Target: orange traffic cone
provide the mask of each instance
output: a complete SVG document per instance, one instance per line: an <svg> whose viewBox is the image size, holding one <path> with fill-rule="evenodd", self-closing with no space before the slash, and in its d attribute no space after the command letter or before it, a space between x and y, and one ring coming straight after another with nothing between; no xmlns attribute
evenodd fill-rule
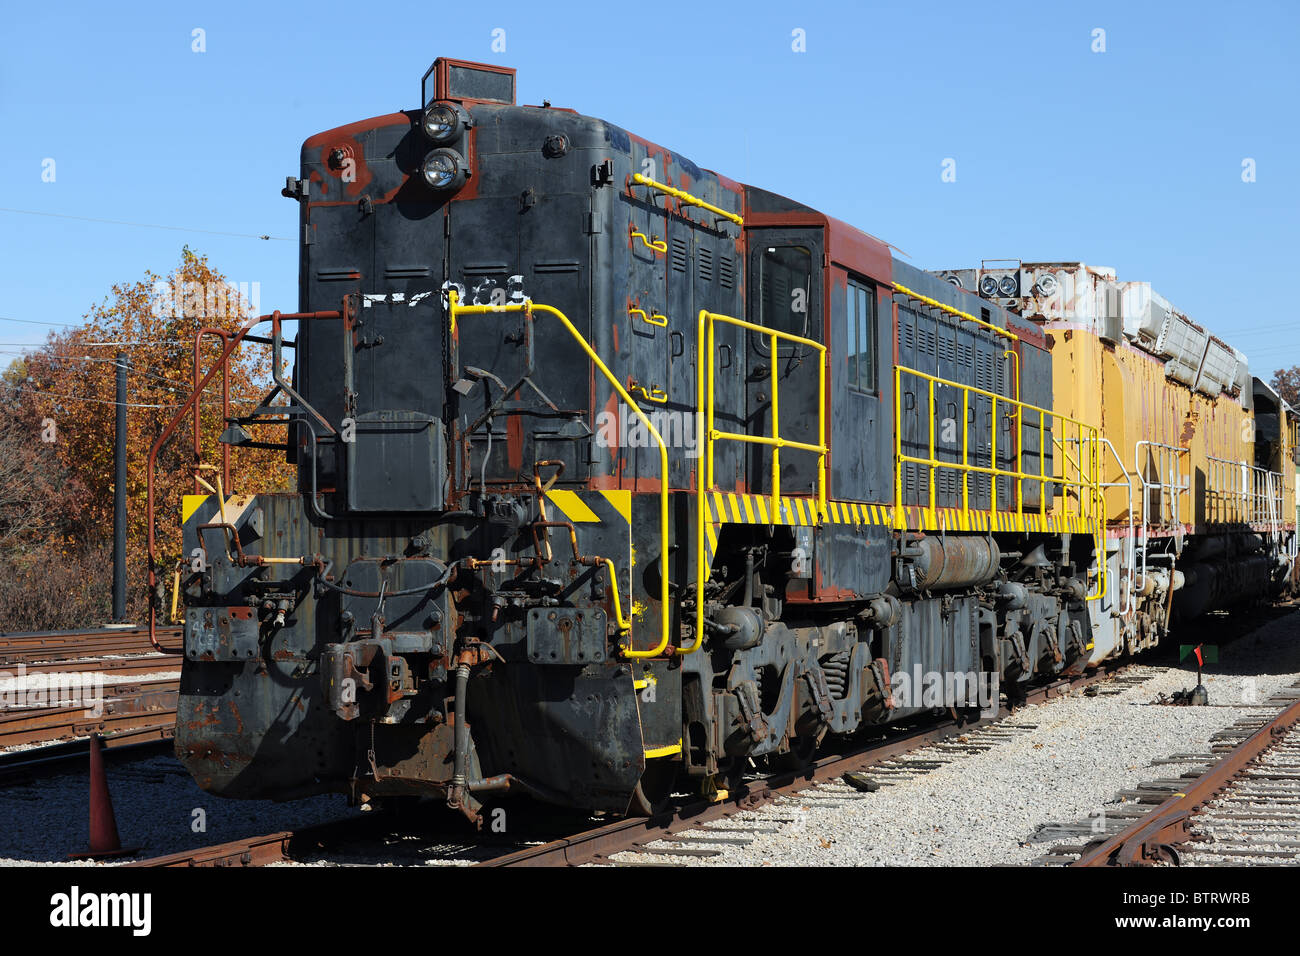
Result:
<svg viewBox="0 0 1300 956"><path fill-rule="evenodd" d="M85 852L70 854L68 859L86 859L97 860L134 855L139 848L123 848L119 836L105 769L100 735L92 734L89 746L90 783L89 824L89 849Z"/></svg>

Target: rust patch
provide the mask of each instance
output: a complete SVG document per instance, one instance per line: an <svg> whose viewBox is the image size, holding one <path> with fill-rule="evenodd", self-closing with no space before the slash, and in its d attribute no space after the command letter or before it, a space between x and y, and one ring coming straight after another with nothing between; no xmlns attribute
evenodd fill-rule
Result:
<svg viewBox="0 0 1300 956"><path fill-rule="evenodd" d="M522 416L516 413L508 415L507 424L507 453L509 467L517 472L522 466L524 437L523 430Z"/></svg>
<svg viewBox="0 0 1300 956"><path fill-rule="evenodd" d="M353 137L339 135L322 145L319 151L319 163L329 176L339 180L342 193L354 198L360 195L372 180L373 176L365 160L365 153L363 145ZM350 170L355 176L350 182L343 178ZM341 157L336 161L336 156Z"/></svg>

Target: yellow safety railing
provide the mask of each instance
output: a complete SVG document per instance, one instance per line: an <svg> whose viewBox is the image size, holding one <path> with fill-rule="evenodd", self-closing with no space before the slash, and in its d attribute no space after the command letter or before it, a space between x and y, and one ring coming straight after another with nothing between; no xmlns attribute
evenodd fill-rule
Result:
<svg viewBox="0 0 1300 956"><path fill-rule="evenodd" d="M811 339L772 329L733 317L701 310L698 317L696 374L697 380L697 409L705 416L700 428L703 434L703 478L697 476L698 510L697 514L696 573L697 584L695 641L690 650L698 649L703 639L704 598L703 593L706 571L705 525L708 513L706 495L714 486L714 442L724 440L771 447L771 515L781 515L780 452L784 447L818 454L817 491L817 511L819 523L827 518L826 444L826 346ZM714 427L715 324L720 322L767 337L770 351L771 434L766 436L720 431ZM813 444L780 437L779 406L779 363L777 355L779 341L806 346L818 352L818 443Z"/></svg>
<svg viewBox="0 0 1300 956"><path fill-rule="evenodd" d="M657 237L649 238L646 234L630 228L630 237L640 240L646 247L651 249L657 253L663 254L667 252L667 243Z"/></svg>
<svg viewBox="0 0 1300 956"><path fill-rule="evenodd" d="M1060 413L992 392L906 367L895 366L895 526L900 530L906 529L903 465L909 463L928 468L928 507L932 513L937 506L936 471L943 468L961 472L961 513L970 518L969 477L971 473L989 475L990 512L998 511L998 478L1014 479L1017 516L1024 516L1024 482L1039 483L1039 515L1046 521L1048 485L1058 485L1067 490L1062 496L1063 506L1069 508L1069 490L1076 495L1077 516L1089 526L1094 539L1098 568L1098 592L1087 596L1089 600L1099 600L1107 594L1108 577L1104 535L1104 501L1102 487L1102 460L1099 428ZM961 461L943 461L937 457L935 431L935 386L957 389L962 393ZM928 395L922 444L929 450L926 458L904 452L902 395L904 375L926 382ZM991 434L987 465L971 463L969 416L972 395L991 401ZM1066 453L1054 458L1062 467L1047 471L1048 420L1060 423L1061 429L1075 428L1079 451L1073 459ZM998 467L998 408L1010 409L1016 421L1015 469ZM1026 412L1032 429L1034 415L1037 419L1039 472L1025 472L1023 461L1023 432ZM1065 440L1052 437L1052 442L1062 446Z"/></svg>
<svg viewBox="0 0 1300 956"><path fill-rule="evenodd" d="M658 430L572 322L557 308L526 299L522 302L497 305L460 305L455 288L448 291L450 327L454 330L459 316L514 312L523 312L530 322L533 314L539 312L554 316L578 344L619 396L638 418L658 447L660 471L659 489L660 509L659 523L661 568L660 579L661 631L658 643L653 648L638 650L632 647L631 621L627 621L626 641L619 646L623 656L629 658L651 658L660 656L668 649L670 638L671 607L669 601L668 547L669 535L669 470L667 448ZM617 591L619 586L610 563L611 587L615 589L615 611L621 631L624 625L620 600Z"/></svg>
<svg viewBox="0 0 1300 956"><path fill-rule="evenodd" d="M629 316L638 315L643 322L659 327L668 327L668 317L653 309L648 312L638 307L629 306L628 310Z"/></svg>
<svg viewBox="0 0 1300 956"><path fill-rule="evenodd" d="M916 292L897 283L891 283L894 290L905 296L948 314L973 323L989 331L1013 341L1019 341L1019 337L1013 333L996 325Z"/></svg>
<svg viewBox="0 0 1300 956"><path fill-rule="evenodd" d="M666 404L668 400L668 395L661 387L655 384L651 384L648 388L633 378L628 381L629 389L638 393L645 399L656 404Z"/></svg>
<svg viewBox="0 0 1300 956"><path fill-rule="evenodd" d="M687 204L704 209L732 222L738 226L743 226L743 218L739 215L726 211L687 192L661 183L640 174L633 174L632 181L637 184L662 192Z"/></svg>

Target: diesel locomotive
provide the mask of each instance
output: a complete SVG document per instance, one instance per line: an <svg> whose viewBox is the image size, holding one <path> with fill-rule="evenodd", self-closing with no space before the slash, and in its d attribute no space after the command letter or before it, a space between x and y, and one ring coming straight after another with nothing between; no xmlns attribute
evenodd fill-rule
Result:
<svg viewBox="0 0 1300 956"><path fill-rule="evenodd" d="M310 136L282 193L299 204L300 308L229 336L160 446L244 341L272 344L274 391L251 415L228 415L224 447L278 444L298 469L295 492L232 489L229 463L195 462L172 601L185 605L176 753L203 788L228 797L285 799L338 791L361 803L433 795L477 820L484 802L511 793L608 813L648 813L673 791L721 792L756 765L801 766L829 739L938 710L968 717L1042 678L1077 672L1158 642L1176 618L1283 590L1295 564L1294 415L1235 352L1148 289L1079 263L1014 263L929 273L898 259L886 243L801 203L729 179L617 126L564 108L517 105L513 69L439 58L422 80L420 105ZM152 623L165 615L168 569L158 566L150 504ZM255 438L277 428L282 444Z"/></svg>

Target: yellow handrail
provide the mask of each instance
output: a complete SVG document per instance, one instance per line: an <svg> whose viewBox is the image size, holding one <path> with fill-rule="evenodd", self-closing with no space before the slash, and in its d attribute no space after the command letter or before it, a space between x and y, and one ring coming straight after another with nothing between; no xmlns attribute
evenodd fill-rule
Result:
<svg viewBox="0 0 1300 956"><path fill-rule="evenodd" d="M617 626L620 633L625 633L631 630L632 625L631 621L625 618L623 613L620 592L620 587L614 563L611 558L603 558L604 562L607 566L610 577L610 584L613 596L613 601Z"/></svg>
<svg viewBox="0 0 1300 956"><path fill-rule="evenodd" d="M655 237L653 241L649 238L645 234L634 229L630 229L630 237L635 238L639 238L644 245L656 252L662 254L667 252L667 243Z"/></svg>
<svg viewBox="0 0 1300 956"><path fill-rule="evenodd" d="M897 283L891 283L892 287L898 292L910 298L914 299L943 312L973 323L996 334L1014 341L1019 341L1019 337L1011 332L979 318L916 292Z"/></svg>
<svg viewBox="0 0 1300 956"><path fill-rule="evenodd" d="M708 514L706 496L714 484L714 466L713 443L718 440L729 440L772 447L771 470L772 478L771 513L774 517L781 514L780 449L791 448L818 454L817 511L819 523L827 519L826 458L826 405L825 400L826 346L810 339L772 329L733 317L701 310L698 317L697 342L697 411L705 417L700 426L704 438L703 458L704 476L697 475L696 579L697 583L695 639L688 652L696 651L703 643L704 597L703 593L706 574L705 524ZM721 431L714 428L714 326L717 321L769 337L770 352L771 436L763 436ZM781 438L779 426L779 375L777 351L779 341L804 345L818 351L818 441L816 445Z"/></svg>
<svg viewBox="0 0 1300 956"><path fill-rule="evenodd" d="M649 315L645 309L629 306L628 311L630 316L635 314L639 314L643 322L659 327L667 327L668 323L668 318L654 310L650 310Z"/></svg>
<svg viewBox="0 0 1300 956"><path fill-rule="evenodd" d="M630 379L628 385L629 389L639 393L647 400L657 404L666 404L668 400L668 395L662 388L656 385L652 384L649 389L639 383L634 379Z"/></svg>
<svg viewBox="0 0 1300 956"><path fill-rule="evenodd" d="M1023 482L1039 482L1040 514L1046 515L1047 484L1051 483L1078 489L1079 517L1091 528L1098 565L1098 593L1088 595L1087 600L1099 600L1107 594L1108 573L1104 540L1104 499L1101 485L1100 462L1095 450L1099 439L1099 429L1070 416L983 389L899 365L895 369L895 525L900 530L907 528L903 489L903 464L911 463L928 468L928 507L932 512L936 507L936 470L940 468L954 469L962 474L962 512L969 514L968 477L970 473L990 475L990 511L997 511L997 478L1014 478L1017 488L1016 515L1023 516ZM1038 416L1039 444L1039 472L1035 474L1024 471L1021 442L1017 440L1016 464L1014 470L997 465L997 425L999 404L1012 406L1018 424L1026 410ZM939 461L935 448L935 385L960 389L963 395L961 462ZM927 382L928 401L926 414L928 457L906 454L903 448L902 382L904 374ZM1068 453L1062 447L1062 455L1074 468L1078 478L1070 478L1062 468L1062 474L1046 474L1047 418L1077 427L1081 441L1090 441L1094 449L1089 460L1070 461ZM993 406L989 466L970 464L969 407L971 394L988 398Z"/></svg>
<svg viewBox="0 0 1300 956"><path fill-rule="evenodd" d="M658 430L572 322L557 308L526 299L521 303L460 306L455 288L448 291L450 323L454 326L459 315L524 312L530 320L533 312L544 312L557 318L620 397L634 413L658 446L660 463L659 497L660 501L660 580L661 632L659 641L652 649L640 650L632 648L631 624L629 621L626 642L619 645L622 655L628 658L652 658L663 654L670 642L670 623L672 615L669 600L668 548L669 534L669 470L667 448ZM616 598L616 614L622 626L622 613ZM611 582L617 594L617 580Z"/></svg>
<svg viewBox="0 0 1300 956"><path fill-rule="evenodd" d="M632 181L636 183L662 192L690 205L705 209L732 222L738 226L743 226L743 218L735 213L731 213L707 202L685 191L658 182L640 174L633 174Z"/></svg>

